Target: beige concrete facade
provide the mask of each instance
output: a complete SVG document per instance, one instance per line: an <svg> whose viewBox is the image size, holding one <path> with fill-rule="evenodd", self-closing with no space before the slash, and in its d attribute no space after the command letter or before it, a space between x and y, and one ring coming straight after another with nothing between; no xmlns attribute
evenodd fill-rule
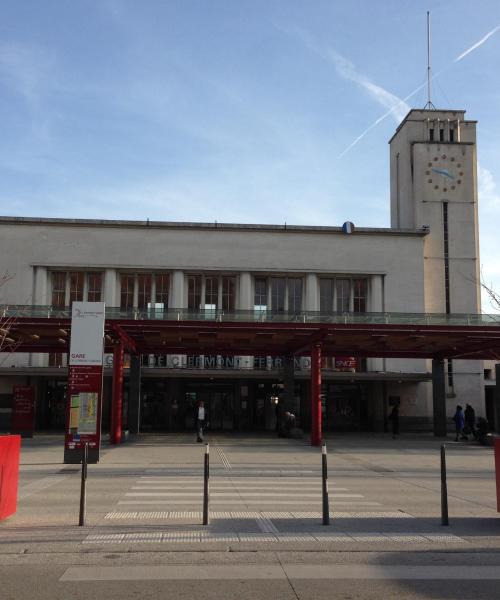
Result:
<svg viewBox="0 0 500 600"><path fill-rule="evenodd" d="M295 277L302 282L302 310L316 311L320 310L320 283L323 278L364 278L367 283L367 312L430 312L479 313L480 307L475 121L466 121L464 111L412 110L401 124L390 142L391 229L355 228L354 233L344 233L341 227L325 227L78 220L0 217L0 247L4 268L15 276L3 291L2 303L50 305L52 297L51 276L52 271L97 271L103 274L103 298L107 307L120 307L121 278L127 274L169 273L169 308L186 308L188 304L188 275L234 275L236 282L236 310L253 310L256 277ZM370 389L374 429L383 426L388 400L397 396L401 401L401 417L430 425L432 413L431 384L417 379L419 374L425 379L431 369L428 361L371 358L367 362L367 374L377 381ZM455 403L472 403L478 415L484 414L483 365L478 361L453 361L448 377L448 413L451 417ZM7 393L14 380L14 369L47 367L47 356L19 355L7 356L0 380L0 393ZM251 367L252 358L243 356L240 364ZM415 381L407 382L407 376L417 376ZM12 376L6 374L5 368L12 369ZM247 376L234 372L235 378ZM137 287L134 300L137 305Z"/></svg>
<svg viewBox="0 0 500 600"><path fill-rule="evenodd" d="M429 232L424 241L423 259L425 287L424 312L439 313L461 313L476 314L481 312L478 216L476 130L476 121L465 120L465 111L435 110L412 110L401 124L390 142L391 225L395 227L426 228ZM479 414L484 414L484 395L483 366L481 361L457 361L448 364L448 393L447 412L451 413L456 404L470 403Z"/></svg>

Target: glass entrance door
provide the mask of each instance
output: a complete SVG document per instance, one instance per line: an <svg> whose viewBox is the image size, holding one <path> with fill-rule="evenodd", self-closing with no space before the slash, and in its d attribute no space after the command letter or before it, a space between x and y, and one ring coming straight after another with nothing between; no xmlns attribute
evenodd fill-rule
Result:
<svg viewBox="0 0 500 600"><path fill-rule="evenodd" d="M208 399L208 412L210 421L209 424L210 429L217 430L232 430L234 425L234 400L232 392L230 393L216 391L212 391L207 393Z"/></svg>
<svg viewBox="0 0 500 600"><path fill-rule="evenodd" d="M185 393L186 403L189 403L187 414L192 414L193 427L198 404L202 400L205 406L208 429L212 431L229 431L234 429L234 393L232 384L223 384L201 383L187 384Z"/></svg>

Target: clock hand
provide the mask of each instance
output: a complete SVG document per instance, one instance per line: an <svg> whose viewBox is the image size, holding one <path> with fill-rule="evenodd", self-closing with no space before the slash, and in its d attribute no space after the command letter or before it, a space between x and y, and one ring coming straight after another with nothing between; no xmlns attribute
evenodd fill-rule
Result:
<svg viewBox="0 0 500 600"><path fill-rule="evenodd" d="M451 179L454 179L454 176L450 174L448 170L446 169L436 168L432 168L431 170L436 173L442 175Z"/></svg>

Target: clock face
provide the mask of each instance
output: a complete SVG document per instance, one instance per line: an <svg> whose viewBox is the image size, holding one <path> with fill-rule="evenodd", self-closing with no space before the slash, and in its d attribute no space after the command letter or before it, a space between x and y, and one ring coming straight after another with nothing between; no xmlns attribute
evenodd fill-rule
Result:
<svg viewBox="0 0 500 600"><path fill-rule="evenodd" d="M444 154L440 155L435 155L432 160L427 163L427 167L425 173L427 177L427 184L437 191L446 192L452 192L457 189L462 185L464 173L462 164L459 158Z"/></svg>

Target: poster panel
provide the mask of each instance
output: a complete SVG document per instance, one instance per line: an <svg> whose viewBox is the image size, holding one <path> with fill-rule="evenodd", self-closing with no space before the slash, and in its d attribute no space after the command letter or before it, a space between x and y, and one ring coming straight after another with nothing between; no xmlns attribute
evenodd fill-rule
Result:
<svg viewBox="0 0 500 600"><path fill-rule="evenodd" d="M335 357L335 370L340 371L355 372L357 368L357 361L356 357L338 356L340 357Z"/></svg>
<svg viewBox="0 0 500 600"><path fill-rule="evenodd" d="M22 437L33 437L34 424L35 398L35 391L33 386L14 386L13 391L13 400L11 418L11 425L10 429L12 433L17 433L22 435Z"/></svg>
<svg viewBox="0 0 500 600"><path fill-rule="evenodd" d="M88 443L89 453L89 462L98 462L100 450L102 403L103 357L103 347L105 308L104 303L92 302L74 302L72 306L72 318L68 376L67 399L67 411L64 459L66 463L80 462L84 444Z"/></svg>

